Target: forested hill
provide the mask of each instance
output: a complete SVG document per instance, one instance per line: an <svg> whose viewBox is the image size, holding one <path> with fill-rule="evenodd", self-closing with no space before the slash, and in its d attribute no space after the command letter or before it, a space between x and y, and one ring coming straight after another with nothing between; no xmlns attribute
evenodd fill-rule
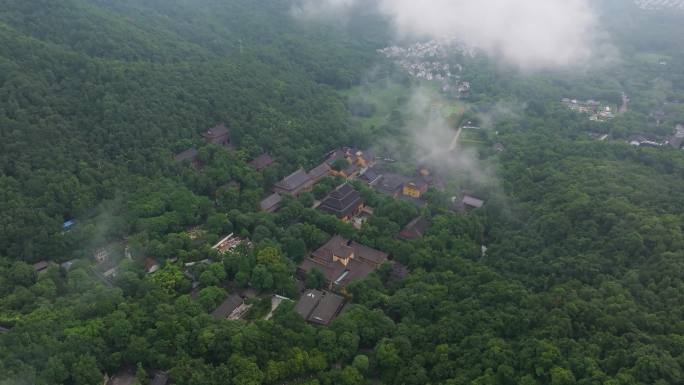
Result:
<svg viewBox="0 0 684 385"><path fill-rule="evenodd" d="M94 385L113 375L124 383L145 385L167 377L174 385L466 385L684 385L684 151L671 144L684 117L684 62L680 16L622 7L623 0L603 1L612 7L603 16L623 56L621 64L588 72L520 74L483 55L448 55L462 70L452 88L415 77L376 50L397 43L382 19L357 8L355 17L323 23L298 21L286 0L0 0L0 385ZM370 254L372 261L352 280L347 269L332 282L317 269L298 272L325 243L342 237L341 254L317 253L352 264L357 249ZM301 167L308 171L325 159L331 163L311 190L284 197L277 207L261 206L279 180ZM431 143L444 164L426 166L415 151L416 137L432 120L443 121L446 143ZM351 222L329 213L342 188L359 206ZM223 121L232 132L233 148L206 143L201 134ZM370 171L403 181L393 188L354 174L368 158L378 162ZM617 111L625 92L631 99L626 110L601 119L602 110L580 111L592 98ZM176 161L173 156L191 148L198 150L193 162ZM249 161L268 153L275 162L261 167ZM328 291L307 311L307 298ZM456 157L441 151L452 140ZM323 327L314 309L332 322ZM426 99L425 111L419 111L417 99Z"/></svg>
<svg viewBox="0 0 684 385"><path fill-rule="evenodd" d="M335 29L303 26L289 19L289 3L280 1L262 1L257 8L251 1L131 1L5 1L0 16L0 192L0 254L31 261L62 257L60 229L64 220L91 215L98 203L128 189L132 174L155 178L161 176L173 153L197 140L198 134L224 120L230 125L236 142L246 144L250 157L266 149L294 164L304 164L334 145L346 131L342 103L332 90L354 84L369 65L374 45L367 41L337 34ZM265 133L276 128L280 134L276 137Z"/></svg>

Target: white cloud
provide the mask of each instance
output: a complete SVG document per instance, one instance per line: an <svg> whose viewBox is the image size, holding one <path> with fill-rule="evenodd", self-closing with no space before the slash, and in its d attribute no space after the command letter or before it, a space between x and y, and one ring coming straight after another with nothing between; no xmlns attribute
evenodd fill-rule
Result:
<svg viewBox="0 0 684 385"><path fill-rule="evenodd" d="M376 7L390 19L399 37L419 38L423 37L436 38L454 37L473 47L480 49L489 55L524 70L540 70L567 67L588 62L597 51L599 31L597 17L588 0L375 0L302 0L299 14L314 17L325 15L340 17L355 6Z"/></svg>

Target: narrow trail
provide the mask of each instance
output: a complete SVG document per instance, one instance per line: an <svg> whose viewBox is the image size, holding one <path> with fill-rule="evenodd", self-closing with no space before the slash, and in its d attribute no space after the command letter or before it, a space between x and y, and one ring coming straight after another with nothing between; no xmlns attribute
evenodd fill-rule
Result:
<svg viewBox="0 0 684 385"><path fill-rule="evenodd" d="M460 127L457 131L448 149L449 152L453 151L456 147L458 144L459 139L463 129L463 127Z"/></svg>

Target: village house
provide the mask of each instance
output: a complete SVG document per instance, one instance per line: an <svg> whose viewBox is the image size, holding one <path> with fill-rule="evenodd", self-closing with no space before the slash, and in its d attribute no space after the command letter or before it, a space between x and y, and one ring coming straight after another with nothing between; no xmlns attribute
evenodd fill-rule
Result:
<svg viewBox="0 0 684 385"><path fill-rule="evenodd" d="M329 292L316 290L310 290L305 292L295 306L295 311L306 320L311 323L324 326L329 325L339 314L343 307L345 300L342 296Z"/></svg>
<svg viewBox="0 0 684 385"><path fill-rule="evenodd" d="M256 170L256 171L261 172L274 164L275 160L268 154L264 153L256 158L249 162L248 165Z"/></svg>
<svg viewBox="0 0 684 385"><path fill-rule="evenodd" d="M274 193L260 202L260 207L261 211L269 213L273 213L279 210L282 202L282 197L279 193Z"/></svg>
<svg viewBox="0 0 684 385"><path fill-rule="evenodd" d="M351 179L355 178L364 171L375 164L374 158L371 154L352 148L347 147L330 152L325 163L330 167L330 174L334 176L339 176L345 178ZM344 166L337 171L334 166L340 163L344 163Z"/></svg>
<svg viewBox="0 0 684 385"><path fill-rule="evenodd" d="M426 233L430 226L430 222L426 218L421 216L414 219L405 226L401 231L398 236L400 239L409 240L421 238Z"/></svg>
<svg viewBox="0 0 684 385"><path fill-rule="evenodd" d="M359 192L354 189L350 184L346 183L333 190L321 203L318 208L320 210L334 215L344 221L348 221L358 214L364 206L364 202Z"/></svg>
<svg viewBox="0 0 684 385"><path fill-rule="evenodd" d="M213 144L227 148L232 148L232 141L229 129L226 127L225 123L221 123L202 134L203 137L208 144Z"/></svg>
<svg viewBox="0 0 684 385"><path fill-rule="evenodd" d="M633 146L638 147L660 147L664 144L652 137L650 137L643 135L633 135L628 139L628 143Z"/></svg>
<svg viewBox="0 0 684 385"><path fill-rule="evenodd" d="M33 268L35 272L39 274L47 272L47 270L50 266L50 263L47 261L41 261L34 264L33 263Z"/></svg>
<svg viewBox="0 0 684 385"><path fill-rule="evenodd" d="M471 196L465 193L462 198L456 205L456 209L463 212L469 212L473 210L478 209L483 207L485 202L478 198Z"/></svg>
<svg viewBox="0 0 684 385"><path fill-rule="evenodd" d="M218 253L223 253L234 250L236 248L244 242L246 241L241 238L236 236L232 233L227 236L223 238L211 248L220 252Z"/></svg>
<svg viewBox="0 0 684 385"><path fill-rule="evenodd" d="M301 193L310 191L313 186L329 175L330 169L327 163L323 162L323 163L314 168L307 173L302 167L275 184L274 191L280 195L299 196Z"/></svg>
<svg viewBox="0 0 684 385"><path fill-rule="evenodd" d="M107 247L103 248L97 249L94 255L94 258L97 263L103 263L108 260L110 259L109 251Z"/></svg>
<svg viewBox="0 0 684 385"><path fill-rule="evenodd" d="M310 257L305 259L298 267L298 273L303 276L314 269L320 270L326 278L329 288L339 287L343 287L353 281L365 278L382 264L388 260L388 254L346 239L336 234L326 244L312 253Z"/></svg>
<svg viewBox="0 0 684 385"><path fill-rule="evenodd" d="M236 294L231 294L212 312L212 316L216 319L226 319L240 306L244 303L244 299L240 295Z"/></svg>
<svg viewBox="0 0 684 385"><path fill-rule="evenodd" d="M403 185L402 194L405 196L415 199L420 199L428 190L428 183L421 178L417 178Z"/></svg>

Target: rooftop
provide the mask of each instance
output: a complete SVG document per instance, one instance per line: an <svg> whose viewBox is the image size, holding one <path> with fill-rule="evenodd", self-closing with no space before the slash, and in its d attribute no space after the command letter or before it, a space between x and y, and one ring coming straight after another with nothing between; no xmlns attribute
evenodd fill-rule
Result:
<svg viewBox="0 0 684 385"><path fill-rule="evenodd" d="M318 208L323 211L336 215L339 218L350 217L354 215L363 204L363 200L359 192L354 189L351 185L345 183L334 190L324 199Z"/></svg>
<svg viewBox="0 0 684 385"><path fill-rule="evenodd" d="M280 207L278 207L282 201L282 197L279 193L274 193L260 202L260 210L268 212L274 212Z"/></svg>
<svg viewBox="0 0 684 385"><path fill-rule="evenodd" d="M301 168L289 175L282 180L276 184L276 187L286 190L290 191L295 190L301 187L309 182L309 177L303 168Z"/></svg>
<svg viewBox="0 0 684 385"><path fill-rule="evenodd" d="M231 294L223 301L219 307L212 312L212 316L217 319L227 319L229 315L243 303L243 299L237 294Z"/></svg>
<svg viewBox="0 0 684 385"><path fill-rule="evenodd" d="M197 157L199 154L198 150L194 148L190 148L174 156L175 161L179 162L188 161L194 161Z"/></svg>
<svg viewBox="0 0 684 385"><path fill-rule="evenodd" d="M308 319L310 322L322 325L329 325L336 316L344 303L344 298L335 294L327 292L322 298L311 314Z"/></svg>
<svg viewBox="0 0 684 385"><path fill-rule="evenodd" d="M325 162L321 164L314 168L307 174L309 179L312 180L316 181L321 179L328 175L329 171L330 171L330 167Z"/></svg>
<svg viewBox="0 0 684 385"><path fill-rule="evenodd" d="M301 297L295 306L295 311L309 322L321 325L329 325L332 321L339 313L346 300L342 297L327 291L313 290L307 290Z"/></svg>
<svg viewBox="0 0 684 385"><path fill-rule="evenodd" d="M400 233L398 237L405 239L414 239L422 237L426 233L430 226L429 221L425 218L421 216L414 219L405 226Z"/></svg>
<svg viewBox="0 0 684 385"><path fill-rule="evenodd" d="M295 311L305 319L309 317L323 296L323 292L318 290L309 290L303 294L300 299L295 306Z"/></svg>
<svg viewBox="0 0 684 385"><path fill-rule="evenodd" d="M473 208L480 208L484 205L484 201L478 198L473 197L469 195L465 195L462 200L462 204L465 206Z"/></svg>
<svg viewBox="0 0 684 385"><path fill-rule="evenodd" d="M270 166L275 162L273 158L268 154L265 153L260 155L256 158L249 162L249 166L250 166L258 171L262 171Z"/></svg>
<svg viewBox="0 0 684 385"><path fill-rule="evenodd" d="M217 138L228 135L229 131L225 124L226 123L220 123L220 124L206 131L203 135L205 138L214 139L212 138Z"/></svg>
<svg viewBox="0 0 684 385"><path fill-rule="evenodd" d="M49 262L45 261L41 261L34 264L33 263L33 267L36 272L40 272L48 268L49 266Z"/></svg>

